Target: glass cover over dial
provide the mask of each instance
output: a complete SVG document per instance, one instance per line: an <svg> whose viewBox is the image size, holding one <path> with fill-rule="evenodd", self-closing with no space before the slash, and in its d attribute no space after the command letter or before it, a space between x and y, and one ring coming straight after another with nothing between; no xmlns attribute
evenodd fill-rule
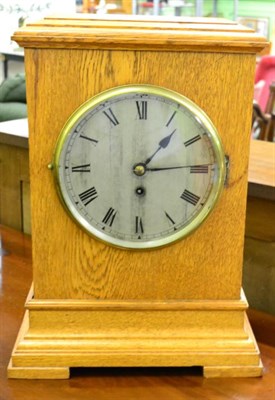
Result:
<svg viewBox="0 0 275 400"><path fill-rule="evenodd" d="M136 249L159 247L180 239L189 234L203 222L215 205L224 184L225 170L225 159L218 133L210 120L202 110L187 98L175 92L159 87L147 85L131 85L113 88L90 99L74 112L65 125L58 140L54 157L54 169L56 176L58 191L67 211L76 222L89 233L110 244L124 248Z"/></svg>

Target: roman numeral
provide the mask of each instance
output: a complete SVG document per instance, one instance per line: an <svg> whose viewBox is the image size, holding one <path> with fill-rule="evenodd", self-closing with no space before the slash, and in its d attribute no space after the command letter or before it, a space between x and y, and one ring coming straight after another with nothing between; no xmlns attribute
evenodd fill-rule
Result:
<svg viewBox="0 0 275 400"><path fill-rule="evenodd" d="M140 121L141 120L147 120L147 101L136 101L137 108Z"/></svg>
<svg viewBox="0 0 275 400"><path fill-rule="evenodd" d="M91 172L90 166L91 168L91 164L84 164L86 165L81 165L72 167L72 172Z"/></svg>
<svg viewBox="0 0 275 400"><path fill-rule="evenodd" d="M111 108L107 108L109 109L107 111L103 111L103 112L114 126L118 125L119 123L113 112Z"/></svg>
<svg viewBox="0 0 275 400"><path fill-rule="evenodd" d="M142 218L138 216L136 216L135 223L135 230L136 234L143 234L144 232ZM140 239L140 236L139 237Z"/></svg>
<svg viewBox="0 0 275 400"><path fill-rule="evenodd" d="M177 112L178 111L174 111L174 112L168 121L166 125L167 128L172 121Z"/></svg>
<svg viewBox="0 0 275 400"><path fill-rule="evenodd" d="M185 147L187 147L201 139L201 136L199 135L197 135L195 136L189 140L185 142L184 143Z"/></svg>
<svg viewBox="0 0 275 400"><path fill-rule="evenodd" d="M98 197L97 191L96 191L95 187L93 187L89 189L80 194L79 195L80 200L82 201L85 206L87 206L87 205Z"/></svg>
<svg viewBox="0 0 275 400"><path fill-rule="evenodd" d="M186 189L185 189L181 196L179 197L182 199L195 206L196 206L200 198L200 197L191 192Z"/></svg>
<svg viewBox="0 0 275 400"><path fill-rule="evenodd" d="M81 135L78 137L85 139L94 143L98 143L98 140L96 140L92 138L86 137L88 136Z"/></svg>
<svg viewBox="0 0 275 400"><path fill-rule="evenodd" d="M112 207L110 208L109 209L106 214L102 220L103 223L110 226L111 227L113 223L117 213L117 211L115 211Z"/></svg>
<svg viewBox="0 0 275 400"><path fill-rule="evenodd" d="M175 222L169 214L165 211L165 214L168 220L174 225L175 225ZM174 230L176 230L178 229L174 227Z"/></svg>
<svg viewBox="0 0 275 400"><path fill-rule="evenodd" d="M191 166L190 169L190 173L204 173L202 174L206 173L207 175L208 171L208 165L199 165L195 166Z"/></svg>

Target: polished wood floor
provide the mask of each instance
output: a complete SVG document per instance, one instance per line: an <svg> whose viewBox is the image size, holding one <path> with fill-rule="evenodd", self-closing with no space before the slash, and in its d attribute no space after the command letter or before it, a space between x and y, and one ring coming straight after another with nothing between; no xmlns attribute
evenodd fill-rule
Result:
<svg viewBox="0 0 275 400"><path fill-rule="evenodd" d="M189 400L193 399L204 400L221 400L225 399L236 400L275 400L275 317L251 310L249 312L249 317L261 351L264 368L264 376L260 378L241 378L203 379L200 368L126 368L76 369L71 371L71 379L58 381L46 380L7 380L6 369L23 314L23 306L32 281L31 270L31 242L30 237L0 226L1 243L0 250L0 357L0 400L64 400Z"/></svg>

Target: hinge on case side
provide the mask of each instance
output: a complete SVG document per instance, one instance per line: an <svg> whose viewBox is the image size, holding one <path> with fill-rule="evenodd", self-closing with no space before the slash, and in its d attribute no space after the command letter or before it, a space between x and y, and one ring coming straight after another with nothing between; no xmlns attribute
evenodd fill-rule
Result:
<svg viewBox="0 0 275 400"><path fill-rule="evenodd" d="M229 175L230 163L230 159L228 155L225 155L225 169L226 169L225 173L224 186L227 186L229 179Z"/></svg>

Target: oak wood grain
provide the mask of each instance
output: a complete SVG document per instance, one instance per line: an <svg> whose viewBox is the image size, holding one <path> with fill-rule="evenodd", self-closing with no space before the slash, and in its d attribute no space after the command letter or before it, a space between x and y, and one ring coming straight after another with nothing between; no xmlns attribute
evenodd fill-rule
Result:
<svg viewBox="0 0 275 400"><path fill-rule="evenodd" d="M258 140L251 140L250 147L250 165L248 178L250 183L257 184L270 187L275 192L275 143Z"/></svg>
<svg viewBox="0 0 275 400"><path fill-rule="evenodd" d="M115 15L109 15L107 14L103 15L87 13L68 14L62 13L63 14L45 16L44 21L49 19L62 20L77 20L81 21L86 20L95 21L99 20L104 21L109 21L126 22L131 21L136 22L155 22L167 23L171 22L182 23L197 24L201 23L210 24L231 25L235 25L238 23L235 21L222 18L200 17L193 17L183 16L179 17L175 16L164 16L142 15L121 15L123 14Z"/></svg>
<svg viewBox="0 0 275 400"><path fill-rule="evenodd" d="M113 19L112 20L92 19L70 19L64 24L64 19L50 19L48 16L41 24L41 21L31 22L27 25L30 27L48 27L53 27L57 28L66 26L66 27L72 27L91 28L118 29L125 28L133 30L134 29L140 29L153 31L156 30L191 31L216 31L239 32L249 32L254 33L253 29L237 24L224 24L218 23L218 20L211 24L204 19L202 23L191 23L183 19L180 21L154 21L154 24L148 19L142 21L142 26L140 21L136 20L122 20L118 21Z"/></svg>
<svg viewBox="0 0 275 400"><path fill-rule="evenodd" d="M29 24L27 28L22 28L14 34L13 38L23 47L68 48L86 48L147 50L190 51L235 52L241 52L254 53L263 50L267 45L266 39L243 26L212 19L210 23L205 19L186 19L170 20L151 17L149 21L143 18L137 17L117 18L107 19L108 25L105 17L102 22L92 16L88 18L77 18L45 19L35 24Z"/></svg>
<svg viewBox="0 0 275 400"><path fill-rule="evenodd" d="M23 314L23 307L32 279L31 256L31 242L30 237L19 232L1 226L2 245L0 247L7 255L1 257L2 273L2 285L0 289L0 318L3 323L0 333L0 351L2 356L0 362L0 400L35 400L39 399L44 400L74 400L79 398L86 400L93 398L100 400L118 399L125 400L167 400L180 400L205 399L223 400L232 399L241 400L245 399L250 400L270 400L275 395L274 388L275 360L275 320L273 316L254 310L249 310L249 317L260 346L264 367L264 376L260 378L238 378L216 379L207 380L202 377L202 372L200 368L82 368L72 369L70 380L55 381L27 380L7 380L6 369L11 351Z"/></svg>
<svg viewBox="0 0 275 400"><path fill-rule="evenodd" d="M174 53L117 51L113 52L92 50L38 50L26 49L27 77L29 110L33 110L30 120L30 150L32 185L33 239L35 294L36 298L50 298L144 299L217 298L224 299L233 298L238 299L240 294L242 255L246 198L250 116L240 111L249 108L253 90L252 79L254 68L254 57L250 55L230 55L186 53ZM194 101L208 114L220 133L226 154L231 156L231 168L229 181L215 210L202 227L184 241L160 250L141 252L129 252L111 248L96 241L80 230L66 214L57 196L51 171L46 167L52 160L54 147L64 122L79 105L96 93L116 85L134 83L161 85L180 92ZM243 79L251 75L251 80ZM53 64L55 73L51 73ZM68 235L71 241L64 239ZM232 112L221 112L228 109ZM246 96L239 95L246 92Z"/></svg>
<svg viewBox="0 0 275 400"><path fill-rule="evenodd" d="M26 64L30 138L30 165L32 205L34 299L39 302L40 309L27 309L19 340L15 346L10 367L10 377L41 377L42 371L36 369L45 366L45 378L56 377L56 366L66 369L57 373L66 375L68 366L109 366L200 365L204 367L204 374L213 376L236 375L260 375L262 371L258 348L243 309L239 306L235 309L213 309L213 301L241 302L241 282L251 113L243 110L251 110L255 61L255 53L266 46L266 40L248 30L234 31L222 30L220 26L204 26L202 30L179 28L175 29L164 22L163 29L152 29L142 21L136 26L130 23L92 25L93 21L75 24L66 19L59 27L57 21L44 20L40 25L27 27L13 35L26 49L25 60ZM143 83L166 87L187 96L206 112L218 130L226 153L230 160L230 172L220 200L211 215L197 231L186 239L165 248L148 251L127 251L110 247L88 236L69 218L59 201L52 172L49 168L57 139L64 123L74 110L92 96L117 85ZM149 309L92 309L96 301L141 302L149 304L151 300L161 303L165 301L193 301L200 307L200 301L210 302L209 308L177 310ZM62 304L70 299L88 301L87 309L62 309ZM56 307L48 308L48 299L56 300Z"/></svg>

